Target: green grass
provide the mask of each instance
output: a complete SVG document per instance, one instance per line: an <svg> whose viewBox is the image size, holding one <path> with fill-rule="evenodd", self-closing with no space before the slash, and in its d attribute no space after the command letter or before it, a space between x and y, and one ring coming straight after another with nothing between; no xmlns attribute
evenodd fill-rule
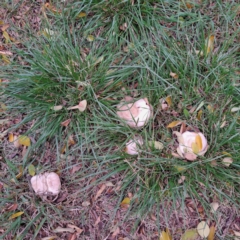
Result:
<svg viewBox="0 0 240 240"><path fill-rule="evenodd" d="M135 196L127 215L132 217L136 212L140 219L145 219L150 212L155 212L159 223L156 227L162 230L167 226L177 238L180 234L170 225L171 212L175 210L183 213L187 211L184 200L188 197L200 202L204 209L206 216L212 221L217 221L219 214L211 215L209 203L216 198L220 203L239 208L239 122L239 112L231 113L232 106L239 106L239 49L237 21L236 2L216 1L211 7L206 0L189 10L184 3L177 1L138 1L133 5L127 2L110 1L110 3L84 1L55 6L63 12L58 14L46 10L47 19L43 16L41 30L37 34L28 28L17 30L23 37L22 48L12 46L12 50L15 54L10 65L1 66L0 77L9 80L6 84L2 84L2 101L7 107L11 118L22 115L22 121L8 130L13 131L22 130L35 141L21 162L7 157L6 147L3 151L4 162L11 173L3 181L7 185L1 198L2 208L8 203L19 202L18 211L24 211L24 215L11 221L7 220L12 213L6 212L1 215L0 222L6 232L3 236L14 236L18 239L28 239L39 234L42 226L52 230L57 227L58 222L63 222L72 206L70 202L74 200L80 205L82 201L89 200L92 193L96 192L98 184L108 180L116 184L121 181L122 187L112 198L116 200L113 220L123 198L130 192ZM165 127L174 120L185 120L189 126L197 126L207 137L210 148L204 156L193 162L188 162L172 157L171 152L176 141L171 130ZM38 173L50 170L61 172L63 189L68 189L69 201L57 204L42 201L29 190L27 178L28 174L27 169L30 163L34 164ZM154 110L153 117L143 129L135 130L119 122L116 113L116 106L125 95L130 95L138 99L147 97ZM145 141L141 154L136 158L124 154L125 143L135 134L140 134ZM161 110L159 100L171 95L173 104L170 109L177 112L179 116L175 117L169 112ZM88 224L87 211L83 209L80 215L68 217L81 226ZM205 39L211 34L215 35L214 51L208 54L205 50ZM82 113L76 110L67 111L67 108L78 104L83 99L87 99L87 110ZM73 146L68 146L65 156L61 156L61 150L71 134L77 143ZM233 157L233 164L229 167L222 165L223 152L228 152ZM147 141L161 141L164 145L164 150L149 149ZM9 180L17 174L19 165L24 166L24 176L14 183ZM67 171L80 162L83 167L72 176ZM203 111L201 121L197 119L197 111L188 113L193 106ZM70 118L71 122L66 129L60 123ZM178 178L183 175L187 178L183 184L178 184ZM53 162L46 157L50 148L53 154ZM53 111L52 106L63 105L63 110ZM217 237L223 240L223 232L218 227ZM86 17L76 18L81 11L88 13ZM204 56L197 55L194 50L204 50ZM178 73L179 78L175 79L170 76L170 72ZM94 35L94 42L87 41L87 35ZM119 27L127 22L127 29L123 32ZM53 30L53 35L46 34L46 29ZM218 163L217 168L210 163L214 160ZM214 112L208 110L207 105L213 106ZM110 221L101 236L109 229ZM169 209L162 208L164 204L169 204ZM200 221L200 214L194 209ZM224 120L227 124L221 129ZM184 171L179 171L180 166Z"/></svg>

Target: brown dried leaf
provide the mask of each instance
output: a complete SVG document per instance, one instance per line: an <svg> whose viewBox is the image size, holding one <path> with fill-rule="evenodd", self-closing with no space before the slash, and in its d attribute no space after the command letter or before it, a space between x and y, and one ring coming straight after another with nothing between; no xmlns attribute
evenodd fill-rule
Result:
<svg viewBox="0 0 240 240"><path fill-rule="evenodd" d="M113 232L112 235L112 237L116 237L120 232L120 231L119 227L116 227Z"/></svg>
<svg viewBox="0 0 240 240"><path fill-rule="evenodd" d="M6 211L15 211L17 209L18 205L19 204L15 203L6 208Z"/></svg>
<svg viewBox="0 0 240 240"><path fill-rule="evenodd" d="M9 133L9 141L10 143L14 141L14 137L13 133Z"/></svg>
<svg viewBox="0 0 240 240"><path fill-rule="evenodd" d="M174 79L178 79L179 77L176 73L170 72L170 76L174 78Z"/></svg>
<svg viewBox="0 0 240 240"><path fill-rule="evenodd" d="M214 35L210 35L207 42L207 54L213 51L214 46L214 42L215 36Z"/></svg>
<svg viewBox="0 0 240 240"><path fill-rule="evenodd" d="M52 230L52 232L57 233L68 232L73 233L76 231L74 229L69 227L67 228L57 227L56 229Z"/></svg>
<svg viewBox="0 0 240 240"><path fill-rule="evenodd" d="M62 122L61 123L62 126L67 127L71 121L71 119L68 119Z"/></svg>
<svg viewBox="0 0 240 240"><path fill-rule="evenodd" d="M70 228L74 229L77 233L77 234L81 234L83 231L84 230L76 226L71 224L67 224L67 227Z"/></svg>
<svg viewBox="0 0 240 240"><path fill-rule="evenodd" d="M95 202L97 200L104 190L105 190L106 186L105 184L102 184L101 188L99 189L95 197L94 198Z"/></svg>
<svg viewBox="0 0 240 240"><path fill-rule="evenodd" d="M14 54L12 52L8 51L0 51L0 54L3 55L12 56Z"/></svg>
<svg viewBox="0 0 240 240"><path fill-rule="evenodd" d="M10 25L8 24L3 24L2 26L1 24L1 29L3 33Z"/></svg>
<svg viewBox="0 0 240 240"><path fill-rule="evenodd" d="M125 31L127 28L128 27L126 22L120 26L119 29L123 31Z"/></svg>

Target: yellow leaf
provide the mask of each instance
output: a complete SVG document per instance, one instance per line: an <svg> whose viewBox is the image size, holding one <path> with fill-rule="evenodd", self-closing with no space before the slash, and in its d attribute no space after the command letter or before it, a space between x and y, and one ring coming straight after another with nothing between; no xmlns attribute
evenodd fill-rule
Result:
<svg viewBox="0 0 240 240"><path fill-rule="evenodd" d="M207 108L210 113L213 113L214 111L213 107L210 105L208 105Z"/></svg>
<svg viewBox="0 0 240 240"><path fill-rule="evenodd" d="M186 3L186 7L189 9L192 9L193 7L193 5L189 3Z"/></svg>
<svg viewBox="0 0 240 240"><path fill-rule="evenodd" d="M77 17L77 18L81 18L86 17L87 14L84 12L80 12Z"/></svg>
<svg viewBox="0 0 240 240"><path fill-rule="evenodd" d="M181 124L183 122L181 121L175 121L171 122L171 123L167 125L167 128L172 128Z"/></svg>
<svg viewBox="0 0 240 240"><path fill-rule="evenodd" d="M203 111L201 110L199 110L197 114L197 118L200 122L202 115Z"/></svg>
<svg viewBox="0 0 240 240"><path fill-rule="evenodd" d="M176 172L181 172L186 170L188 169L184 166L176 165L174 165L174 168L178 171Z"/></svg>
<svg viewBox="0 0 240 240"><path fill-rule="evenodd" d="M14 137L13 133L9 133L9 142L13 142L14 141Z"/></svg>
<svg viewBox="0 0 240 240"><path fill-rule="evenodd" d="M229 153L224 151L221 153L224 155L231 156L229 157L233 156Z"/></svg>
<svg viewBox="0 0 240 240"><path fill-rule="evenodd" d="M207 42L207 54L213 51L214 45L214 40L215 36L214 35L210 35Z"/></svg>
<svg viewBox="0 0 240 240"><path fill-rule="evenodd" d="M164 231L161 232L160 239L158 240L172 240L172 238L168 229L166 229L166 232Z"/></svg>
<svg viewBox="0 0 240 240"><path fill-rule="evenodd" d="M127 208L129 207L131 199L127 197L125 198L124 198L120 205L121 207L126 209Z"/></svg>
<svg viewBox="0 0 240 240"><path fill-rule="evenodd" d="M31 144L31 142L29 137L22 135L20 135L18 139L19 144L29 147L28 146L32 145Z"/></svg>
<svg viewBox="0 0 240 240"><path fill-rule="evenodd" d="M198 134L195 138L195 141L199 150L203 149L202 148L202 140L200 136Z"/></svg>
<svg viewBox="0 0 240 240"><path fill-rule="evenodd" d="M22 177L23 173L23 167L21 166L19 166L19 172L16 176L15 178L18 179ZM10 181L14 183L15 183L15 179L13 177Z"/></svg>
<svg viewBox="0 0 240 240"><path fill-rule="evenodd" d="M188 229L188 231L187 229L183 235L182 235L180 240L194 240L198 238L198 234L196 229Z"/></svg>
<svg viewBox="0 0 240 240"><path fill-rule="evenodd" d="M14 214L9 217L9 220L16 218L22 215L23 214L25 213L23 212L18 212Z"/></svg>
<svg viewBox="0 0 240 240"><path fill-rule="evenodd" d="M193 151L193 153L198 154L199 150L198 146L194 141L191 145L191 147Z"/></svg>
<svg viewBox="0 0 240 240"><path fill-rule="evenodd" d="M153 147L158 150L162 150L164 147L164 146L161 142L157 141L148 141L149 146L152 147Z"/></svg>
<svg viewBox="0 0 240 240"><path fill-rule="evenodd" d="M10 64L10 61L6 55L1 55L3 62L7 64Z"/></svg>
<svg viewBox="0 0 240 240"><path fill-rule="evenodd" d="M88 41L90 42L94 41L94 36L92 35L88 35L87 38Z"/></svg>
<svg viewBox="0 0 240 240"><path fill-rule="evenodd" d="M126 197L126 199L125 197L121 203L122 204L130 204L130 200L131 202L130 198Z"/></svg>
<svg viewBox="0 0 240 240"><path fill-rule="evenodd" d="M34 176L36 172L35 169L34 165L32 164L31 163L28 167L28 171L31 176Z"/></svg>
<svg viewBox="0 0 240 240"><path fill-rule="evenodd" d="M10 38L9 34L5 31L4 30L2 34L6 41L5 40L6 43L10 42Z"/></svg>
<svg viewBox="0 0 240 240"><path fill-rule="evenodd" d="M165 100L168 104L168 105L170 108L172 104L172 100L171 96L167 96Z"/></svg>
<svg viewBox="0 0 240 240"><path fill-rule="evenodd" d="M215 226L211 226L210 228L210 232L208 236L207 240L214 240L215 233L216 229Z"/></svg>

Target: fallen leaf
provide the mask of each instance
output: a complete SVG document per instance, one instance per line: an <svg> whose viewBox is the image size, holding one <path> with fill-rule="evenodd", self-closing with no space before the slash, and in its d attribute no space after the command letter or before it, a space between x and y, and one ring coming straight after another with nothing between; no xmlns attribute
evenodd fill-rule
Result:
<svg viewBox="0 0 240 240"><path fill-rule="evenodd" d="M172 100L171 96L167 96L165 100L167 103L170 108L172 105Z"/></svg>
<svg viewBox="0 0 240 240"><path fill-rule="evenodd" d="M158 150L162 150L164 147L164 146L161 142L157 141L148 141L148 145L151 147L153 147Z"/></svg>
<svg viewBox="0 0 240 240"><path fill-rule="evenodd" d="M15 203L6 208L6 211L15 211L17 209L18 205L19 204Z"/></svg>
<svg viewBox="0 0 240 240"><path fill-rule="evenodd" d="M68 119L66 120L62 122L61 121L61 126L67 127L71 121L71 119Z"/></svg>
<svg viewBox="0 0 240 240"><path fill-rule="evenodd" d="M83 231L84 230L76 226L71 224L67 224L67 227L70 228L74 229L78 234L79 236Z"/></svg>
<svg viewBox="0 0 240 240"><path fill-rule="evenodd" d="M22 135L20 135L18 139L19 144L21 144L21 145L29 147L31 144L30 138L26 136Z"/></svg>
<svg viewBox="0 0 240 240"><path fill-rule="evenodd" d="M208 105L207 108L210 113L213 113L214 112L214 108L210 105Z"/></svg>
<svg viewBox="0 0 240 240"><path fill-rule="evenodd" d="M123 31L125 31L127 28L128 27L126 22L120 26L119 29Z"/></svg>
<svg viewBox="0 0 240 240"><path fill-rule="evenodd" d="M174 78L174 79L178 79L179 77L176 73L170 72L170 76Z"/></svg>
<svg viewBox="0 0 240 240"><path fill-rule="evenodd" d="M178 180L178 184L180 184L184 182L186 178L185 176L181 176Z"/></svg>
<svg viewBox="0 0 240 240"><path fill-rule="evenodd" d="M83 203L82 201L82 206L85 207L89 206L90 204L90 202L88 201L84 201Z"/></svg>
<svg viewBox="0 0 240 240"><path fill-rule="evenodd" d="M5 43L9 43L10 42L10 38L9 34L5 31L4 30L2 34L6 41L5 42Z"/></svg>
<svg viewBox="0 0 240 240"><path fill-rule="evenodd" d="M167 125L167 128L172 128L181 124L183 122L181 121L175 121L171 122L171 123Z"/></svg>
<svg viewBox="0 0 240 240"><path fill-rule="evenodd" d="M195 138L195 141L199 150L203 149L202 148L202 140L200 136L201 135L197 135Z"/></svg>
<svg viewBox="0 0 240 240"><path fill-rule="evenodd" d="M199 110L197 114L197 118L200 122L203 112L202 110Z"/></svg>
<svg viewBox="0 0 240 240"><path fill-rule="evenodd" d="M224 155L230 156L229 157L233 156L229 153L224 151L221 153Z"/></svg>
<svg viewBox="0 0 240 240"><path fill-rule="evenodd" d="M41 240L52 240L58 238L58 236L51 236L47 237L41 238Z"/></svg>
<svg viewBox="0 0 240 240"><path fill-rule="evenodd" d="M61 105L57 105L59 106L54 106L49 109L51 109L55 111L58 111L62 109L64 107Z"/></svg>
<svg viewBox="0 0 240 240"><path fill-rule="evenodd" d="M186 7L189 9L192 9L194 6L192 4L188 3L186 3Z"/></svg>
<svg viewBox="0 0 240 240"><path fill-rule="evenodd" d="M214 46L214 42L215 36L214 35L210 35L207 41L207 54L213 51Z"/></svg>
<svg viewBox="0 0 240 240"><path fill-rule="evenodd" d="M14 137L13 133L9 133L9 142L13 142L14 141Z"/></svg>
<svg viewBox="0 0 240 240"><path fill-rule="evenodd" d="M211 226L210 228L210 232L207 238L207 240L214 240L214 238L216 230L215 226Z"/></svg>
<svg viewBox="0 0 240 240"><path fill-rule="evenodd" d="M76 231L74 229L69 227L67 228L57 227L56 229L52 230L52 232L57 233L68 232L73 233Z"/></svg>
<svg viewBox="0 0 240 240"><path fill-rule="evenodd" d="M231 112L236 112L240 110L240 107L233 107L231 110Z"/></svg>
<svg viewBox="0 0 240 240"><path fill-rule="evenodd" d="M101 219L99 215L96 221L95 220L94 226L96 226L100 223Z"/></svg>
<svg viewBox="0 0 240 240"><path fill-rule="evenodd" d="M36 172L35 167L33 164L29 164L28 167L28 173L32 176L34 176Z"/></svg>
<svg viewBox="0 0 240 240"><path fill-rule="evenodd" d="M197 227L197 231L199 235L203 238L209 237L208 236L210 232L210 229L208 225L205 221L201 221L198 225Z"/></svg>
<svg viewBox="0 0 240 240"><path fill-rule="evenodd" d="M3 55L12 56L14 54L12 52L8 51L0 51L0 54Z"/></svg>
<svg viewBox="0 0 240 240"><path fill-rule="evenodd" d="M113 229L112 237L116 237L120 232L120 231L119 227L115 227L114 231Z"/></svg>
<svg viewBox="0 0 240 240"><path fill-rule="evenodd" d="M107 187L113 187L115 185L111 182L109 181L105 183Z"/></svg>
<svg viewBox="0 0 240 240"><path fill-rule="evenodd" d="M240 232L235 231L233 230L235 236L240 237Z"/></svg>
<svg viewBox="0 0 240 240"><path fill-rule="evenodd" d="M228 121L223 121L220 127L220 128L224 128L226 126L227 122Z"/></svg>
<svg viewBox="0 0 240 240"><path fill-rule="evenodd" d="M77 16L77 18L81 18L86 17L87 14L84 12L80 12Z"/></svg>
<svg viewBox="0 0 240 240"><path fill-rule="evenodd" d="M160 236L159 240L172 240L172 238L170 234L170 232L167 228L166 231L162 231Z"/></svg>
<svg viewBox="0 0 240 240"><path fill-rule="evenodd" d="M1 55L2 59L4 63L9 64L11 63L9 59L4 55Z"/></svg>
<svg viewBox="0 0 240 240"><path fill-rule="evenodd" d="M95 66L100 63L104 60L104 56L102 56L98 58L97 59L94 63L94 67Z"/></svg>
<svg viewBox="0 0 240 240"><path fill-rule="evenodd" d="M22 215L23 214L25 213L21 211L21 212L14 213L14 214L9 217L9 220L16 218Z"/></svg>
<svg viewBox="0 0 240 240"><path fill-rule="evenodd" d="M122 209L123 208L125 209L128 208L130 205L131 199L129 197L125 197L127 198L124 198L120 205Z"/></svg>
<svg viewBox="0 0 240 240"><path fill-rule="evenodd" d="M212 202L210 205L211 209L211 212L215 213L217 210L219 206L220 205L216 202Z"/></svg>
<svg viewBox="0 0 240 240"><path fill-rule="evenodd" d="M88 41L90 42L94 41L94 36L92 35L88 35L87 38Z"/></svg>
<svg viewBox="0 0 240 240"><path fill-rule="evenodd" d="M233 161L233 159L229 157L225 157L225 159L224 157L222 161L225 166L229 167Z"/></svg>
<svg viewBox="0 0 240 240"><path fill-rule="evenodd" d="M100 195L101 195L104 190L105 190L106 186L105 184L102 184L101 188L99 189L95 197L94 198L95 202L97 200Z"/></svg>
<svg viewBox="0 0 240 240"><path fill-rule="evenodd" d="M2 26L1 24L1 29L3 33L10 25L8 24L3 24Z"/></svg>
<svg viewBox="0 0 240 240"><path fill-rule="evenodd" d="M21 178L23 175L23 166L19 166L19 173L14 177L17 179ZM15 183L15 179L13 177L10 181Z"/></svg>
<svg viewBox="0 0 240 240"><path fill-rule="evenodd" d="M173 166L176 170L178 172L182 172L187 170L187 167L178 165L173 165Z"/></svg>
<svg viewBox="0 0 240 240"><path fill-rule="evenodd" d="M183 235L182 235L180 240L194 240L198 238L198 234L196 229L188 229L188 231L187 229Z"/></svg>

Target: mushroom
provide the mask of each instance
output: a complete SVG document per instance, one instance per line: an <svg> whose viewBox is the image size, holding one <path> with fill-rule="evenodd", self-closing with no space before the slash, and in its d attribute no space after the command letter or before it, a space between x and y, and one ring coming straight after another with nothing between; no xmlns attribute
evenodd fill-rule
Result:
<svg viewBox="0 0 240 240"><path fill-rule="evenodd" d="M139 148L138 147L142 145L143 145L143 141L141 136L135 136L135 137L126 143L126 145L125 152L131 155L138 155L139 151Z"/></svg>
<svg viewBox="0 0 240 240"><path fill-rule="evenodd" d="M199 133L187 131L181 134L179 132L175 132L178 138L179 145L177 149L178 154L182 157L188 160L194 161L199 155L203 156L207 150L208 148L207 140L204 135L200 132Z"/></svg>
<svg viewBox="0 0 240 240"><path fill-rule="evenodd" d="M60 192L61 186L60 178L59 177L56 173L52 172L48 173L47 171L46 173L33 176L31 179L31 183L32 187L36 194L41 195L47 194L56 195Z"/></svg>
<svg viewBox="0 0 240 240"><path fill-rule="evenodd" d="M117 114L119 118L123 119L130 127L135 128L140 128L144 126L148 121L152 113L152 107L149 103L147 98L142 98L144 99L139 99L139 100L133 103L127 103L125 102L121 104L119 104L117 108L118 108Z"/></svg>

